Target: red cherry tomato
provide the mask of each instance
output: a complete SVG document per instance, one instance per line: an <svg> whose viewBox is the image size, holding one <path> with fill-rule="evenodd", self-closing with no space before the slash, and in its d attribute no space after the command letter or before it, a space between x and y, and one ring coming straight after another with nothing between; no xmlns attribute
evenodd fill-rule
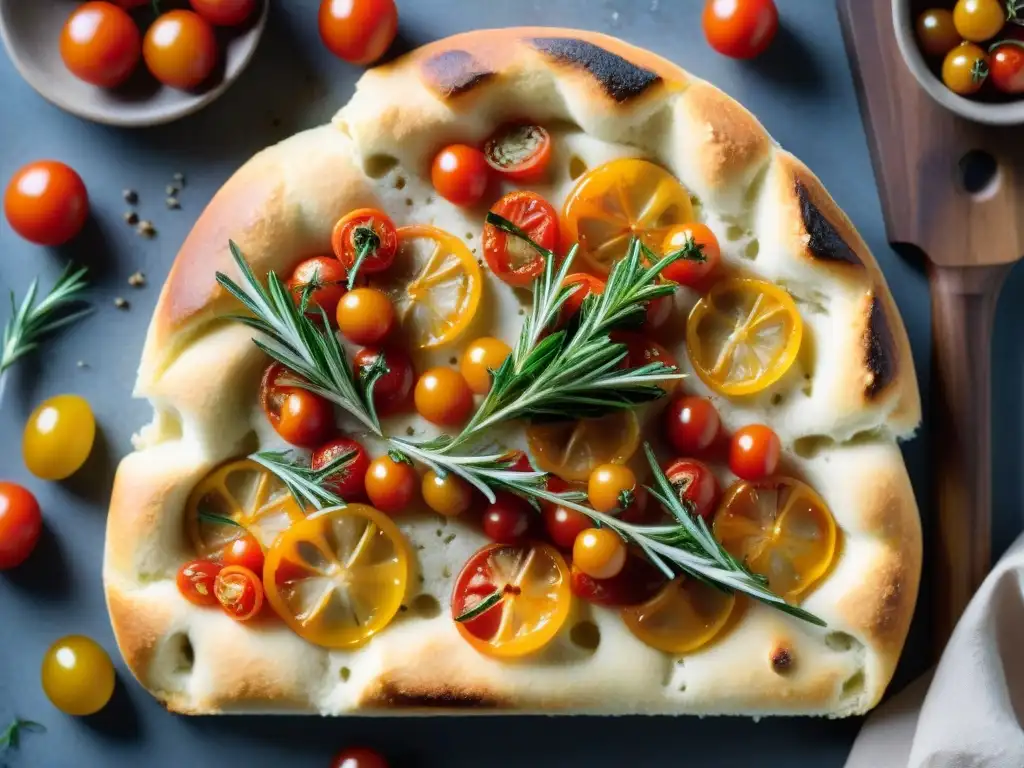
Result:
<svg viewBox="0 0 1024 768"><path fill-rule="evenodd" d="M541 503L542 517L549 537L556 546L567 551L571 551L578 534L594 525L593 521L585 514L577 510L545 501ZM586 491L585 486L581 485L572 486L557 476L550 476L547 482L547 490L553 493L562 493L569 490Z"/></svg>
<svg viewBox="0 0 1024 768"><path fill-rule="evenodd" d="M148 28L143 43L143 57L149 70L158 81L171 87L185 90L194 89L203 83L211 74L218 61L218 48L213 28L202 16L188 10L172 10L158 17Z"/></svg>
<svg viewBox="0 0 1024 768"><path fill-rule="evenodd" d="M559 326L563 325L580 310L587 296L591 294L599 295L603 294L606 284L604 280L586 273L571 273L563 280L563 287L577 284L581 286L574 291L562 305L558 322Z"/></svg>
<svg viewBox="0 0 1024 768"><path fill-rule="evenodd" d="M269 366L264 373L260 389L260 404L269 422L283 439L294 445L312 447L323 442L335 431L334 410L329 401L304 389L279 383L296 376L281 364L276 362Z"/></svg>
<svg viewBox="0 0 1024 768"><path fill-rule="evenodd" d="M777 32L779 20L777 9L773 0L706 0L702 21L704 33L711 47L723 55L740 59L754 58L766 50Z"/></svg>
<svg viewBox="0 0 1024 768"><path fill-rule="evenodd" d="M520 450L511 450L503 457L508 463L507 469L515 471L528 472L535 471L526 453Z"/></svg>
<svg viewBox="0 0 1024 768"><path fill-rule="evenodd" d="M989 78L996 88L1004 93L1013 94L1024 93L1024 48L1024 44L1017 42L1004 42L996 47L990 55L989 68Z"/></svg>
<svg viewBox="0 0 1024 768"><path fill-rule="evenodd" d="M346 501L353 501L363 498L365 494L365 478L370 465L370 460L365 448L358 442L346 436L332 440L312 452L311 465L312 470L320 470L342 455L355 450L355 456L344 466L327 478L323 485Z"/></svg>
<svg viewBox="0 0 1024 768"><path fill-rule="evenodd" d="M330 768L389 768L388 762L376 751L366 748L357 747L345 749L337 754L331 763Z"/></svg>
<svg viewBox="0 0 1024 768"><path fill-rule="evenodd" d="M62 30L60 40L60 54L65 65L74 76L93 85L106 88L113 88L123 83L133 72L139 61L142 45L141 36L137 26L125 10L110 3L94 1L81 5L70 15Z"/></svg>
<svg viewBox="0 0 1024 768"><path fill-rule="evenodd" d="M596 579L585 573L576 566L572 566L570 585L572 593L580 598L599 605L617 607L640 604L653 597L667 580L660 570L644 558L629 553L621 571L616 575L607 579Z"/></svg>
<svg viewBox="0 0 1024 768"><path fill-rule="evenodd" d="M4 211L11 228L23 238L38 245L55 246L64 244L80 232L88 216L89 204L86 188L81 178L72 168L58 161L45 160L31 163L19 169L10 180L4 195Z"/></svg>
<svg viewBox="0 0 1024 768"><path fill-rule="evenodd" d="M42 521L39 504L33 495L22 486L9 482L0 482L0 571L12 569L25 561L37 545L42 529Z"/></svg>
<svg viewBox="0 0 1024 768"><path fill-rule="evenodd" d="M665 279L699 290L704 288L708 279L717 269L721 259L720 243L713 231L707 225L697 222L692 222L671 228L665 237L662 248L664 256L684 249L689 253L699 252L704 258L704 262L683 258L668 265L661 273Z"/></svg>
<svg viewBox="0 0 1024 768"><path fill-rule="evenodd" d="M296 266L287 282L288 288L298 306L305 292L309 287L310 292L307 304L307 315L313 318L320 317L317 307L322 308L330 323L335 320L338 304L347 291L347 271L338 260L330 257L322 256L304 260Z"/></svg>
<svg viewBox="0 0 1024 768"><path fill-rule="evenodd" d="M665 468L664 472L669 482L684 505L692 505L693 513L709 521L715 512L720 495L720 488L717 478L707 465L695 459L683 458L674 461Z"/></svg>
<svg viewBox="0 0 1024 768"><path fill-rule="evenodd" d="M367 347L358 351L354 358L354 367L361 375L373 365L379 356L383 355L388 372L383 375L376 381L373 391L373 402L380 415L389 415L404 409L408 404L414 383L415 375L411 359L403 349L394 346L379 348Z"/></svg>
<svg viewBox="0 0 1024 768"><path fill-rule="evenodd" d="M710 401L705 398L694 396L683 396L673 400L664 413L666 437L676 451L685 456L699 455L712 445L719 433L721 426L719 414Z"/></svg>
<svg viewBox="0 0 1024 768"><path fill-rule="evenodd" d="M404 511L412 504L419 486L419 479L412 465L405 461L397 461L386 455L374 459L370 464L365 476L366 493L372 505L382 512L392 514Z"/></svg>
<svg viewBox="0 0 1024 768"><path fill-rule="evenodd" d="M520 238L506 233L491 224L485 224L483 232L484 256L493 273L507 284L517 287L528 287L544 270L544 259L540 253ZM559 239L558 215L553 206L536 193L527 191L515 191L505 195L490 210L510 221L524 231L538 245L550 251L556 247Z"/></svg>
<svg viewBox="0 0 1024 768"><path fill-rule="evenodd" d="M319 12L319 31L324 44L333 54L350 63L361 66L369 65L384 55L394 39L397 31L397 11L394 0L321 0Z"/></svg>
<svg viewBox="0 0 1024 768"><path fill-rule="evenodd" d="M520 184L535 183L543 180L547 173L552 153L552 142L547 130L538 125L526 123L512 123L500 127L484 144L484 154L488 164L507 179Z"/></svg>
<svg viewBox="0 0 1024 768"><path fill-rule="evenodd" d="M483 530L486 535L497 543L506 544L517 544L524 540L529 530L532 513L529 503L520 497L510 492L497 490L495 502L487 506L483 515Z"/></svg>
<svg viewBox="0 0 1024 768"><path fill-rule="evenodd" d="M218 26L237 26L246 21L252 15L258 0L190 0L191 7L209 23Z"/></svg>
<svg viewBox="0 0 1024 768"><path fill-rule="evenodd" d="M112 0L116 6L126 9L132 9L144 6L152 6L152 0Z"/></svg>
<svg viewBox="0 0 1024 768"><path fill-rule="evenodd" d="M431 177L434 188L440 195L455 205L462 206L475 205L482 197L488 184L489 168L482 151L466 145L456 144L445 148L436 155L432 164Z"/></svg>
<svg viewBox="0 0 1024 768"><path fill-rule="evenodd" d="M252 534L246 534L227 543L223 549L221 559L224 566L242 566L257 574L262 574L265 558L263 550L257 539Z"/></svg>
<svg viewBox="0 0 1024 768"><path fill-rule="evenodd" d="M673 308L673 299L672 295L668 295L659 297L647 302L645 320L643 327L643 331L647 333L653 333L665 326L672 314Z"/></svg>
<svg viewBox="0 0 1024 768"><path fill-rule="evenodd" d="M351 272L355 264L359 262L358 272L370 274L385 271L393 264L397 249L397 235L394 223L383 211L371 208L362 208L348 213L337 222L332 232L332 246L335 256L347 271ZM357 275L350 275L350 284L355 282Z"/></svg>
<svg viewBox="0 0 1024 768"><path fill-rule="evenodd" d="M222 568L221 565L205 560L195 560L184 564L177 573L176 581L179 592L191 603L201 606L211 606L216 605L218 601L215 592L215 581Z"/></svg>
<svg viewBox="0 0 1024 768"><path fill-rule="evenodd" d="M214 584L214 591L217 601L227 615L238 621L248 621L260 613L264 599L264 589L259 575L245 567L233 565L225 567L217 574Z"/></svg>
<svg viewBox="0 0 1024 768"><path fill-rule="evenodd" d="M741 479L749 481L756 481L774 473L779 461L781 450L781 443L776 433L769 427L759 424L752 424L739 429L732 435L729 451L729 466L731 471Z"/></svg>
<svg viewBox="0 0 1024 768"><path fill-rule="evenodd" d="M625 344L627 348L627 356L620 364L620 368L627 369L637 368L651 363L660 362L669 367L675 369L675 373L679 372L678 362L674 355L660 344L641 334L621 331L616 331L611 333L611 339L616 342ZM679 379L666 379L657 385L668 393L672 392L679 384Z"/></svg>

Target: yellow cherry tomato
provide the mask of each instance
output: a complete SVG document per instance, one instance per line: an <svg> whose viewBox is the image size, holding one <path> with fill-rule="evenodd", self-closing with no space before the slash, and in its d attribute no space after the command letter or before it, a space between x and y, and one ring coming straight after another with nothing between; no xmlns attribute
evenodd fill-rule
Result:
<svg viewBox="0 0 1024 768"><path fill-rule="evenodd" d="M389 298L381 291L370 288L358 288L346 293L337 304L336 317L339 329L346 338L356 344L365 345L375 345L383 341L391 331L395 321L395 311Z"/></svg>
<svg viewBox="0 0 1024 768"><path fill-rule="evenodd" d="M578 533L573 546L572 555L573 565L588 576L597 579L609 579L619 574L625 564L627 552L625 543L619 535L607 528L590 528Z"/></svg>
<svg viewBox="0 0 1024 768"><path fill-rule="evenodd" d="M742 278L719 281L695 305L687 320L686 339L688 354L698 376L715 392L729 396L749 395L761 391L780 379L795 361L802 341L803 323L795 302L785 290L767 281Z"/></svg>
<svg viewBox="0 0 1024 768"><path fill-rule="evenodd" d="M69 715L84 716L96 713L108 703L113 693L115 682L115 672L110 657L100 645L88 637L73 634L60 639L49 648L44 657L41 672L41 680L44 691L55 707Z"/></svg>
<svg viewBox="0 0 1024 768"><path fill-rule="evenodd" d="M23 434L23 455L26 466L33 475L45 480L62 480L72 475L84 464L91 452L94 443L96 426L93 412L87 401L78 395L65 394L53 397L40 404L29 417Z"/></svg>
<svg viewBox="0 0 1024 768"><path fill-rule="evenodd" d="M983 42L996 36L1006 23L1006 11L1005 4L999 0L958 0L953 10L953 22L958 33L966 40L972 42Z"/></svg>
<svg viewBox="0 0 1024 768"><path fill-rule="evenodd" d="M406 591L410 558L407 542L393 521L378 510L363 504L351 504L345 507L321 511L295 523L278 537L267 553L263 576L266 597L279 616L300 636L311 643L330 648L348 648L360 645L385 627L398 611Z"/></svg>
<svg viewBox="0 0 1024 768"><path fill-rule="evenodd" d="M602 464L593 470L588 479L588 499L595 510L608 514L612 514L626 509L634 504L638 490L637 478L630 468L617 464Z"/></svg>
<svg viewBox="0 0 1024 768"><path fill-rule="evenodd" d="M305 516L287 489L276 476L255 462L245 459L226 463L209 472L192 490L185 507L186 530L198 556L209 558L224 550L227 545L248 534L254 536L264 550L270 546L280 533ZM224 518L237 524L225 523Z"/></svg>
<svg viewBox="0 0 1024 768"><path fill-rule="evenodd" d="M951 50L945 57L942 67L942 81L951 90L960 95L970 95L980 90L989 73L988 56L982 48L970 42L964 42Z"/></svg>
<svg viewBox="0 0 1024 768"><path fill-rule="evenodd" d="M470 508L473 498L472 489L466 482L456 475L450 472L442 477L432 470L428 470L424 475L421 485L421 490L424 501L431 509L447 517L458 516Z"/></svg>
<svg viewBox="0 0 1024 768"><path fill-rule="evenodd" d="M691 578L680 576L667 584L659 593L645 603L625 608L621 611L621 616L627 628L644 643L663 652L675 654L689 653L705 645L717 636L727 624L735 605L735 596Z"/></svg>
<svg viewBox="0 0 1024 768"><path fill-rule="evenodd" d="M439 366L426 371L417 381L414 391L414 401L417 412L427 420L441 426L457 426L465 422L473 408L473 395L466 381L459 372L449 367Z"/></svg>
<svg viewBox="0 0 1024 768"><path fill-rule="evenodd" d="M623 464L636 452L640 442L640 430L635 414L630 410L621 410L593 419L537 424L527 427L527 441L536 466L539 470L557 475L567 481L587 481L592 471L599 465L612 463Z"/></svg>
<svg viewBox="0 0 1024 768"><path fill-rule="evenodd" d="M658 253L667 234L673 227L693 220L693 211L689 193L668 171L648 161L634 158L620 158L597 167L582 175L565 200L562 214L564 239L570 243L579 242L581 259L597 274L608 274L612 266L625 255L631 237L635 236Z"/></svg>
<svg viewBox="0 0 1024 768"><path fill-rule="evenodd" d="M405 336L419 348L431 348L451 342L468 328L476 313L482 293L482 273L476 259L462 240L439 228L429 225L414 225L397 229L398 249L394 262L387 271L372 276L371 284L389 296Z"/></svg>
<svg viewBox="0 0 1024 768"><path fill-rule="evenodd" d="M754 572L766 576L770 589L788 601L801 597L825 575L836 554L837 534L835 521L826 504L816 492L803 482L788 477L772 477L755 482L740 481L727 490L714 518L713 533L728 552L746 564Z"/></svg>
<svg viewBox="0 0 1024 768"><path fill-rule="evenodd" d="M490 337L478 338L468 346L462 358L460 365L460 370L471 390L476 394L486 395L491 387L492 379L491 372L497 370L511 353L511 348L501 340Z"/></svg>

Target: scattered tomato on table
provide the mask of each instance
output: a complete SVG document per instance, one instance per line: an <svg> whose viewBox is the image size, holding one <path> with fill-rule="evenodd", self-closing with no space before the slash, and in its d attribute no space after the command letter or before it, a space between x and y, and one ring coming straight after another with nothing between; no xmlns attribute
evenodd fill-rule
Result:
<svg viewBox="0 0 1024 768"><path fill-rule="evenodd" d="M739 59L751 59L764 52L775 37L779 23L778 11L773 0L706 0L702 21L705 35L712 48L724 55Z"/></svg>
<svg viewBox="0 0 1024 768"><path fill-rule="evenodd" d="M113 693L115 682L115 673L110 657L100 645L90 638L79 635L71 635L58 640L49 648L44 657L41 673L42 686L48 698L61 711L74 716L86 716L98 712L108 703Z"/></svg>
<svg viewBox="0 0 1024 768"><path fill-rule="evenodd" d="M23 456L26 466L33 475L45 480L63 480L78 471L86 461L92 451L96 430L95 418L88 402L78 395L66 394L53 397L40 404L29 417L23 435Z"/></svg>
<svg viewBox="0 0 1024 768"><path fill-rule="evenodd" d="M20 566L29 556L37 545L42 529L42 519L38 502L32 493L23 487L14 483L3 481L0 485L0 572Z"/></svg>
<svg viewBox="0 0 1024 768"><path fill-rule="evenodd" d="M381 754L368 748L356 747L343 750L336 755L330 764L330 768L389 768L389 764Z"/></svg>
<svg viewBox="0 0 1024 768"><path fill-rule="evenodd" d="M324 44L333 54L350 63L363 66L371 64L384 55L394 39L397 31L397 11L394 0L321 0L319 12L319 31Z"/></svg>
<svg viewBox="0 0 1024 768"><path fill-rule="evenodd" d="M23 238L38 245L57 246L68 242L82 230L89 213L88 195L83 179L69 166L56 160L42 160L29 163L21 168L12 176L4 195L4 213L12 229Z"/></svg>

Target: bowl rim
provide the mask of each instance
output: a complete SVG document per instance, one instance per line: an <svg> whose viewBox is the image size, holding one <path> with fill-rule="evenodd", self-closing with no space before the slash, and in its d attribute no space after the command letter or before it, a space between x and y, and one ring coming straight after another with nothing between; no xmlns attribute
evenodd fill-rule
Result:
<svg viewBox="0 0 1024 768"><path fill-rule="evenodd" d="M989 125L1018 125L1024 123L1024 100L1014 103L992 104L970 100L951 91L932 73L916 42L914 29L914 20L911 15L911 0L893 0L891 7L896 40L905 63L917 81L930 97L945 108L966 119Z"/></svg>
<svg viewBox="0 0 1024 768"><path fill-rule="evenodd" d="M9 59L21 77L42 98L62 110L79 118L99 124L119 127L138 128L162 125L184 118L201 110L223 94L244 72L254 56L265 29L269 13L270 0L263 0L261 13L247 34L252 35L252 42L244 53L234 74L225 78L214 88L181 102L180 106L160 115L129 113L125 115L83 107L73 100L68 100L55 94L48 88L49 80L24 64L21 56L16 55L11 32L8 28L6 10L9 2L15 2L19 0L0 0L0 35Z"/></svg>

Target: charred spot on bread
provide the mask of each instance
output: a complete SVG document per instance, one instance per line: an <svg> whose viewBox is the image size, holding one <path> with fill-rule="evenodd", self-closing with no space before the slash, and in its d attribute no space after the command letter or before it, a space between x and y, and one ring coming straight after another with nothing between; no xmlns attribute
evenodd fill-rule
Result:
<svg viewBox="0 0 1024 768"><path fill-rule="evenodd" d="M800 206L801 215L808 238L807 247L814 258L825 261L840 262L861 266L863 262L853 249L848 245L834 226L811 199L808 190L798 179L795 183L795 190Z"/></svg>
<svg viewBox="0 0 1024 768"><path fill-rule="evenodd" d="M868 374L865 387L865 394L868 399L872 399L887 388L896 377L897 355L895 340L892 334L884 306L877 296L872 296L864 335L865 365Z"/></svg>
<svg viewBox="0 0 1024 768"><path fill-rule="evenodd" d="M393 682L384 681L367 702L369 706L379 708L428 709L492 709L502 707L504 703L497 698L481 691L476 691L448 686L438 687L434 689L411 689Z"/></svg>
<svg viewBox="0 0 1024 768"><path fill-rule="evenodd" d="M609 96L619 103L635 98L662 79L657 73L639 66L595 44L575 38L533 38L529 42L533 47L559 62L584 69L594 77Z"/></svg>
<svg viewBox="0 0 1024 768"><path fill-rule="evenodd" d="M464 50L454 49L437 54L422 62L422 72L427 84L445 98L451 98L467 92L494 76L495 72L489 69L475 58L472 54Z"/></svg>

